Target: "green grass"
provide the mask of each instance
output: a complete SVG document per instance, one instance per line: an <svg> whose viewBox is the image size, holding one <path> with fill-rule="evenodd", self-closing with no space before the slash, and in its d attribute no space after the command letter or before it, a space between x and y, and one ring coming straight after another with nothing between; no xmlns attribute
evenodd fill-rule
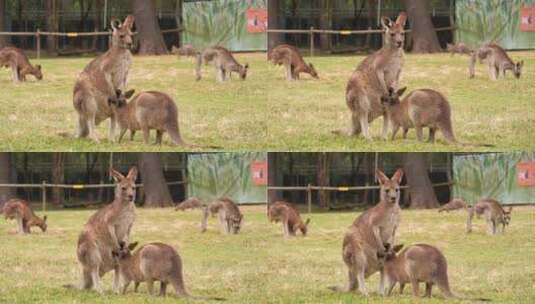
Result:
<svg viewBox="0 0 535 304"><path fill-rule="evenodd" d="M203 68L203 81L195 82L194 60L185 58L179 59L175 56L134 57L133 63L129 77L129 88L134 88L138 92L146 90L158 90L166 92L176 99L179 111L179 121L182 134L186 141L200 145L220 146L227 150L248 150L259 149L265 141L266 131L266 88L267 76L261 71L266 69L265 53L236 54L237 61L250 64L250 72L246 81L237 80L236 74L232 82L221 84L216 82L213 68L209 66ZM57 135L61 132L74 133L77 119L72 103L72 91L77 76L92 58L86 58L59 58L36 60L31 61L43 65L44 79L36 83L30 75L30 81L20 84L12 84L10 71L6 69L0 69L0 123L3 127L0 131L0 150L7 151L176 151L185 149L170 145L167 136L163 136L165 144L161 146L143 144L142 135L139 131L134 142L129 142L128 134L120 145L107 141L109 124L106 120L98 127L98 134L102 144L96 144L89 140L66 139ZM151 142L155 139L156 134L152 133Z"/></svg>
<svg viewBox="0 0 535 304"><path fill-rule="evenodd" d="M173 245L183 258L186 286L193 295L226 297L229 303L414 303L409 287L401 297L396 288L392 297L384 299L376 294L378 274L366 280L372 296L367 300L358 293L333 293L326 286L345 284L346 270L341 258L341 244L343 233L358 214L353 212L341 213L313 213L308 236L286 240L282 238L280 225L270 224L266 218L264 206L242 208L244 215L244 224L241 234L234 236L220 235L215 219L210 220L208 230L204 235L199 232L200 211L175 212L170 209L139 210L132 234L132 241L148 242L161 241ZM504 235L486 236L483 219L476 221L473 234L464 234L465 213L461 212L439 215L436 210L420 211L403 210L398 240L405 244L425 242L439 247L448 259L450 283L454 292L470 297L483 297L492 299L494 303L533 303L535 299L535 244L533 238L535 231L535 207L519 207L514 210L511 224ZM77 235L93 210L73 211L49 211L49 230L44 234L37 232L27 236L14 235L15 223L0 220L0 303L175 303L176 299L172 297L165 299L149 297L144 283L137 294L130 285L127 295L118 296L111 293L111 272L104 277L104 296L91 291L67 290L60 286L78 281L78 268L75 255ZM432 299L417 301L423 303L445 303L436 287Z"/></svg>
<svg viewBox="0 0 535 304"><path fill-rule="evenodd" d="M321 80L314 80L305 74L302 81L291 82L285 81L283 68L273 66L269 68L271 90L269 96L268 140L270 148L286 150L337 151L456 151L517 150L534 149L535 143L531 138L535 131L535 91L534 80L535 52L515 52L511 54L514 60L525 59L524 73L519 81L509 74L506 80L492 81L488 78L486 65L478 65L475 79L468 79L468 56L451 57L447 54L421 55L407 55L402 73L401 86L407 86L409 91L420 88L429 88L437 90L445 94L451 103L454 130L459 141L474 144L492 144L496 147L488 148L473 146L447 145L439 132L438 137L439 143L433 144L417 142L414 129L410 131L408 141L403 141L400 133L394 142L385 142L380 138L382 127L382 118L371 123L371 133L374 139L371 143L360 137L354 138L332 135L331 130L348 129L350 125L350 113L345 104L345 90L347 82L356 66L364 58L360 56L337 56L305 58L306 62L312 62L318 71Z"/></svg>

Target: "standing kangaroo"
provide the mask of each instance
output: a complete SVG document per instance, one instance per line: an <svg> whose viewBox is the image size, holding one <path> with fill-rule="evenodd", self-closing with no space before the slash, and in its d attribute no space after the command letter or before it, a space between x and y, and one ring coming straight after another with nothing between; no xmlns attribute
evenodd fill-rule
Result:
<svg viewBox="0 0 535 304"><path fill-rule="evenodd" d="M346 102L352 117L352 127L349 135L353 136L361 133L366 139L371 140L371 136L369 132L369 123L378 117L384 115L384 107L381 102L381 97L388 96L388 88L392 87L397 89L402 68L404 61L404 53L403 49L405 36L404 29L407 17L403 11L398 17L395 23L387 17L382 17L381 21L382 25L385 30L384 39L384 44L382 48L364 59L358 66L349 80L346 89ZM387 138L388 120L384 118L383 129L383 138ZM342 131L334 131L335 135Z"/></svg>
<svg viewBox="0 0 535 304"><path fill-rule="evenodd" d="M468 209L468 216L466 226L466 233L470 233L472 230L472 220L475 214L478 218L484 214L487 225L487 233L491 235L495 235L499 232L503 234L505 230L505 226L509 225L511 218L512 207L507 208L507 210L503 208L499 202L493 199L487 198L479 201L473 206ZM502 228L498 228L500 224Z"/></svg>
<svg viewBox="0 0 535 304"><path fill-rule="evenodd" d="M448 143L457 143L453 132L450 106L446 98L440 93L434 90L428 89L421 89L413 91L400 101L400 98L406 90L406 86L396 91L392 88L389 89L389 97L382 97L382 102L385 106L386 117L385 119L389 120L392 127L392 140L394 140L399 128L403 128L403 138L405 139L410 128L415 128L418 140L423 142L423 128L429 127L429 142L434 143L436 130L440 130Z"/></svg>
<svg viewBox="0 0 535 304"><path fill-rule="evenodd" d="M249 66L248 64L243 65L239 64L230 51L223 47L216 46L205 49L197 55L196 70L196 80L198 81L202 79L201 70L203 62L206 66L211 63L215 68L217 81L223 82L231 78L231 73L235 72L239 74L240 79L245 80Z"/></svg>
<svg viewBox="0 0 535 304"><path fill-rule="evenodd" d="M5 203L3 207L3 211L5 219L15 219L17 222L17 232L20 234L29 234L31 233L30 229L32 226L36 226L40 228L42 232L46 232L47 228L47 216L45 215L42 219L36 215L30 206L28 202L18 199L11 199Z"/></svg>
<svg viewBox="0 0 535 304"><path fill-rule="evenodd" d="M5 47L0 50L0 67L10 67L12 71L12 78L13 82L26 81L26 76L29 74L33 75L37 80L42 80L43 77L41 65L37 65L33 66L30 62L28 58L22 49L17 48L13 47Z"/></svg>
<svg viewBox="0 0 535 304"><path fill-rule="evenodd" d="M128 244L130 234L135 218L135 203L136 187L135 183L138 173L137 168L133 167L125 178L121 173L112 169L110 173L116 182L115 193L115 198L112 203L102 208L91 216L80 234L78 239L77 254L78 260L82 270L81 289L88 289L92 287L101 294L102 290L100 279L103 275L115 268L115 263L112 255L112 251L116 251L120 249L120 243ZM118 288L119 278L118 273L115 271L113 288L116 292Z"/></svg>
<svg viewBox="0 0 535 304"><path fill-rule="evenodd" d="M306 64L301 54L298 49L292 46L285 44L281 44L283 45L279 45L270 51L268 55L268 60L272 61L273 64L278 65L284 65L286 72L286 76L287 80L295 80L299 79L299 73L308 73L314 78L319 79L318 75L312 63Z"/></svg>
<svg viewBox="0 0 535 304"><path fill-rule="evenodd" d="M469 74L472 79L475 75L475 64L478 57L480 61L486 60L488 67L489 76L491 80L497 80L501 74L504 79L507 70L511 70L516 79L521 78L522 69L525 61L514 62L502 47L494 43L490 43L481 47L477 51L472 53L469 65Z"/></svg>
<svg viewBox="0 0 535 304"><path fill-rule="evenodd" d="M384 288L384 278L382 269L378 259L378 254L384 254L386 250L394 245L397 227L399 226L401 210L399 205L400 193L400 185L403 175L403 171L399 168L390 180L383 172L376 170L376 176L380 184L380 202L374 207L361 214L353 223L348 232L344 235L342 254L343 259L348 269L348 285L345 287L329 287L336 291L353 291L357 288L366 297L368 293L364 279L379 271L381 274L379 288L379 292L382 293Z"/></svg>
<svg viewBox="0 0 535 304"><path fill-rule="evenodd" d="M201 223L201 232L205 232L207 229L207 223L210 213L213 217L217 213L219 220L220 224L225 234L238 234L241 227L241 224L243 217L238 207L231 199L227 198L221 198L206 206L203 211L203 215Z"/></svg>
<svg viewBox="0 0 535 304"><path fill-rule="evenodd" d="M304 223L297 208L293 205L287 202L279 201L269 205L268 216L270 222L282 222L283 233L285 238L296 235L296 231L300 230L303 236L306 236L308 224L310 223L310 219L307 219Z"/></svg>
<svg viewBox="0 0 535 304"><path fill-rule="evenodd" d="M134 17L130 14L121 25L117 20L112 20L111 25L113 30L112 37L112 46L108 51L91 61L84 69L78 77L73 90L73 103L78 115L78 127L76 137L81 138L88 137L98 143L99 141L96 132L96 126L106 119L110 118L110 129L109 138L112 142L116 140L116 120L107 100L116 98L116 89L124 90L127 85L127 80L132 60L132 55L130 51L133 43L131 30L134 22Z"/></svg>

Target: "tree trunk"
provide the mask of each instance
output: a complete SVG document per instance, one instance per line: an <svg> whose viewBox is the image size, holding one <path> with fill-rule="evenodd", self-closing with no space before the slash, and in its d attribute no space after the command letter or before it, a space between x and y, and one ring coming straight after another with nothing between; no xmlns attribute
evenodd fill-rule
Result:
<svg viewBox="0 0 535 304"><path fill-rule="evenodd" d="M274 152L272 153L268 153L268 186L272 187L275 186L282 186L281 169L278 165L279 165L279 157L281 154ZM277 201L282 200L282 195L281 191L277 190L268 191L268 204L273 203Z"/></svg>
<svg viewBox="0 0 535 304"><path fill-rule="evenodd" d="M64 184L64 162L65 154L60 152L53 153L53 161L52 182L55 184ZM56 187L52 189L52 200L54 204L59 205L63 205L64 199L64 192L63 188Z"/></svg>
<svg viewBox="0 0 535 304"><path fill-rule="evenodd" d="M425 153L405 153L403 156L403 162L404 170L409 188L410 204L410 208L417 209L427 209L440 207L429 176Z"/></svg>
<svg viewBox="0 0 535 304"><path fill-rule="evenodd" d="M318 169L317 174L317 178L318 186L329 186L330 182L329 159L329 154L324 152L320 152L322 153L317 153L318 159L318 163L317 167ZM329 208L330 200L329 191L321 190L319 192L319 203L321 208Z"/></svg>
<svg viewBox="0 0 535 304"><path fill-rule="evenodd" d="M319 21L321 30L330 30L332 27L332 0L321 0L320 9L320 17ZM331 39L330 34L320 34L320 48L324 51L329 51L331 47Z"/></svg>
<svg viewBox="0 0 535 304"><path fill-rule="evenodd" d="M159 153L139 153L138 163L145 195L144 207L163 207L172 206L173 204L169 189L166 183L163 172L163 168L161 162Z"/></svg>
<svg viewBox="0 0 535 304"><path fill-rule="evenodd" d="M3 152L5 153L0 153L0 168L3 168L0 171L0 183L5 184L15 183L16 181L14 172L12 155L9 153ZM0 209L4 202L16 196L16 188L10 188L0 187Z"/></svg>
<svg viewBox="0 0 535 304"><path fill-rule="evenodd" d="M6 27L5 28L6 22L6 18L7 14L6 7L6 1L4 0L0 0L0 31L5 31ZM6 47L9 43L8 38L8 36L0 36L0 48Z"/></svg>
<svg viewBox="0 0 535 304"><path fill-rule="evenodd" d="M57 7L57 0L46 0L46 30L50 32L58 32ZM47 51L50 53L56 53L57 51L56 36L47 36L46 39Z"/></svg>
<svg viewBox="0 0 535 304"><path fill-rule="evenodd" d="M138 53L144 55L154 55L167 54L168 52L157 20L154 0L133 0L133 10L135 18L135 22L138 33L137 37L140 45L139 48Z"/></svg>
<svg viewBox="0 0 535 304"><path fill-rule="evenodd" d="M182 22L183 24L182 13L183 1L181 0L176 0L175 15L177 28L182 29L183 27ZM179 31L175 34L177 34L177 45L178 47L182 46L181 37L181 32Z"/></svg>
<svg viewBox="0 0 535 304"><path fill-rule="evenodd" d="M280 0L268 0L268 25L269 29L278 29L282 26L279 24L280 6ZM268 52L278 45L282 43L283 38L281 33L268 33Z"/></svg>
<svg viewBox="0 0 535 304"><path fill-rule="evenodd" d="M436 32L432 23L428 8L428 0L404 0L405 7L407 11L409 23L412 31L410 35L411 37L412 53L433 53L442 51L438 39Z"/></svg>
<svg viewBox="0 0 535 304"><path fill-rule="evenodd" d="M95 14L94 23L94 31L96 32L100 32L102 28L103 18L103 11L104 5L103 0L96 0L96 1L94 9ZM99 46L99 37L101 36L94 36L93 38L92 45L93 50L97 50Z"/></svg>

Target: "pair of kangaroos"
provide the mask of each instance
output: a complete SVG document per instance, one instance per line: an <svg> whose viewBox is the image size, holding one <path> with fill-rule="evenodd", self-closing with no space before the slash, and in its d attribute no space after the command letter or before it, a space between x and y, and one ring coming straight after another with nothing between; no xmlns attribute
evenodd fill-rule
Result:
<svg viewBox="0 0 535 304"><path fill-rule="evenodd" d="M114 201L99 210L89 218L78 238L77 255L82 274L79 289L94 289L102 294L101 277L110 271L114 270L113 291L124 295L130 283L134 281L136 291L139 284L143 282L147 283L149 293L153 295L153 285L155 281L160 281L160 295L166 295L166 288L169 283L175 288L176 296L197 299L219 299L217 298L203 298L191 296L186 289L183 276L183 267L181 259L178 253L172 246L162 243L149 243L139 247L136 251L131 253L138 243L129 243L132 228L136 217L136 210L135 205L137 169L133 166L126 177L112 169L110 173L116 183ZM73 288L72 284L64 286L68 288Z"/></svg>
<svg viewBox="0 0 535 304"><path fill-rule="evenodd" d="M446 258L438 248L427 244L417 244L407 247L401 252L403 245L396 245L396 234L401 220L401 209L399 205L400 195L400 184L404 172L399 168L390 179L383 172L376 170L376 176L380 185L380 200L378 204L360 215L349 228L343 239L342 256L348 272L348 283L345 287L334 286L329 288L336 291L353 291L357 289L364 295L368 295L365 279L376 272L380 272L379 294L390 295L396 284L400 283L400 293L406 284L411 283L413 296L419 296L419 283L425 283L426 287L425 296L430 297L434 285L438 286L445 298L462 298L452 292L449 284Z"/></svg>

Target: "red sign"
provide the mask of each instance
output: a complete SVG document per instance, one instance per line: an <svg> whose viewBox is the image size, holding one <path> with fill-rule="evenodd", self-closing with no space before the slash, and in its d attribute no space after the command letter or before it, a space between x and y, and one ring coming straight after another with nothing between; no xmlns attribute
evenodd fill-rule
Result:
<svg viewBox="0 0 535 304"><path fill-rule="evenodd" d="M535 31L535 7L523 7L521 10L521 15L520 30L525 32L530 31Z"/></svg>
<svg viewBox="0 0 535 304"><path fill-rule="evenodd" d="M268 16L267 9L252 9L252 8L247 10L247 29L249 33L262 33L266 31L268 24Z"/></svg>
<svg viewBox="0 0 535 304"><path fill-rule="evenodd" d="M252 176L254 184L260 186L267 185L267 173L268 175L267 166L267 161L253 161L251 165L251 168Z"/></svg>
<svg viewBox="0 0 535 304"><path fill-rule="evenodd" d="M520 186L535 186L535 162L521 162L517 164L517 184Z"/></svg>

